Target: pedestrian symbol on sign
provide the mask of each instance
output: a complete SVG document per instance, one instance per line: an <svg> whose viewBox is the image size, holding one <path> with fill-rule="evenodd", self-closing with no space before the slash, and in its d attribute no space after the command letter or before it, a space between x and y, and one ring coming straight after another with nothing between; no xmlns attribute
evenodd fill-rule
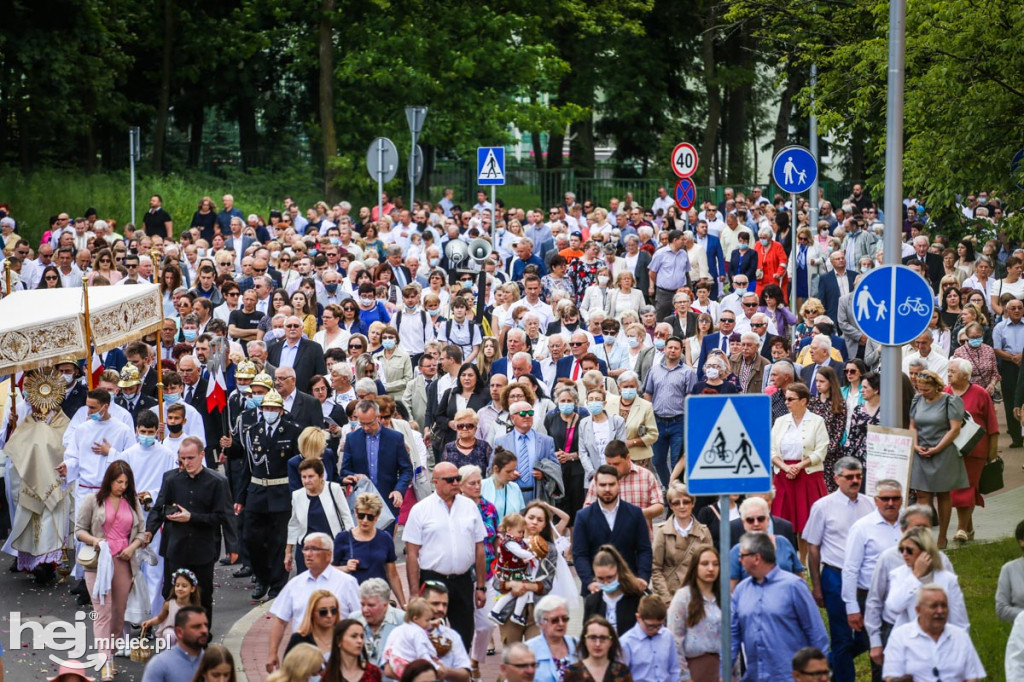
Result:
<svg viewBox="0 0 1024 682"><path fill-rule="evenodd" d="M874 320L879 320L883 319L886 313L886 303L884 299L880 301L875 301L871 295L868 287L865 285L857 295L857 312L856 316L857 320L870 319L870 306L874 305L877 309Z"/></svg>
<svg viewBox="0 0 1024 682"><path fill-rule="evenodd" d="M725 469L732 470L733 475L739 475L744 468L747 474L755 473L756 469L751 459L753 447L747 438L745 433L740 433L740 441L735 451L728 449L726 438L720 427L716 427L716 434L711 448L704 451L702 455L707 469Z"/></svg>
<svg viewBox="0 0 1024 682"><path fill-rule="evenodd" d="M794 180L793 175L795 171L797 177L795 182L802 185L806 180L806 171L801 171L797 169L792 157L793 156L788 156L783 170L787 184L793 184Z"/></svg>
<svg viewBox="0 0 1024 682"><path fill-rule="evenodd" d="M743 420L739 416L732 400L729 400L722 409L700 451L700 455L693 465L687 479L733 477L744 478L769 476Z"/></svg>

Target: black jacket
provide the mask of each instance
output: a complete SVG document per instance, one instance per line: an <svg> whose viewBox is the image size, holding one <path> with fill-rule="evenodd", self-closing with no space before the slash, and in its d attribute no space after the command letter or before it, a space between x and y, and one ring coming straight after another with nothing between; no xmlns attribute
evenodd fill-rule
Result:
<svg viewBox="0 0 1024 682"><path fill-rule="evenodd" d="M222 525L227 531L232 513L230 496L226 478L212 469L204 467L194 478L182 471L174 470L165 473L159 495L148 517L146 530L154 534L163 525L160 555L173 564L186 564L190 565L212 563L220 556ZM175 503L186 509L192 515L188 523L165 522L164 507Z"/></svg>
<svg viewBox="0 0 1024 682"><path fill-rule="evenodd" d="M620 638L624 633L636 625L636 615L639 609L640 597L623 593L622 597L616 604L616 626L617 634ZM582 621L585 623L591 616L599 616L607 618L607 606L603 599L603 592L599 591L588 595L584 598L584 612Z"/></svg>
<svg viewBox="0 0 1024 682"><path fill-rule="evenodd" d="M128 411L132 415L133 421L137 428L138 415L142 412L157 406L158 404L157 400L140 392L140 393L132 408L124 396L120 394L115 398L115 404Z"/></svg>

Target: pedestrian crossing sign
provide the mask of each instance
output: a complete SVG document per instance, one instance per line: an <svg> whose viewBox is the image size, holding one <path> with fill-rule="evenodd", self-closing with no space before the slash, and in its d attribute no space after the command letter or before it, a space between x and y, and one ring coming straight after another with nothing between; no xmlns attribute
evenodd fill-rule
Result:
<svg viewBox="0 0 1024 682"><path fill-rule="evenodd" d="M770 446L771 414L771 398L764 395L715 395L711 396L688 396L686 403L686 481L688 489L693 495L713 495L744 494L770 491L771 481Z"/></svg>
<svg viewBox="0 0 1024 682"><path fill-rule="evenodd" d="M501 186L505 184L505 147L480 147L477 152L478 184L482 186Z"/></svg>

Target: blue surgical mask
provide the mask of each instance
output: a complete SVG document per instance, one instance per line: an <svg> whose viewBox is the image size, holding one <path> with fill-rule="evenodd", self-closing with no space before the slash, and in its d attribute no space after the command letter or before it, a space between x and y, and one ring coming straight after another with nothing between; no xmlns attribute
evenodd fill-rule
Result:
<svg viewBox="0 0 1024 682"><path fill-rule="evenodd" d="M761 243L763 247L767 248L770 244L771 240L770 239L762 238L764 239L760 239L760 243Z"/></svg>
<svg viewBox="0 0 1024 682"><path fill-rule="evenodd" d="M496 232L499 236L504 234L506 230L505 229L504 227L499 227Z"/></svg>
<svg viewBox="0 0 1024 682"><path fill-rule="evenodd" d="M738 249L741 251L745 251L749 248L749 244L746 242L738 242Z"/></svg>
<svg viewBox="0 0 1024 682"><path fill-rule="evenodd" d="M623 400L630 401L635 400L638 394L637 388L625 388L620 390L620 395Z"/></svg>
<svg viewBox="0 0 1024 682"><path fill-rule="evenodd" d="M464 289L472 289L473 287L473 281L471 280L462 280L462 285Z"/></svg>
<svg viewBox="0 0 1024 682"><path fill-rule="evenodd" d="M655 338L653 342L655 349L659 350L663 350L666 344L666 340L658 338Z"/></svg>
<svg viewBox="0 0 1024 682"><path fill-rule="evenodd" d="M376 299L364 297L360 297L360 302L364 307L368 307L374 305Z"/></svg>
<svg viewBox="0 0 1024 682"><path fill-rule="evenodd" d="M973 348L977 348L981 346L984 340L981 336L977 338L968 338L968 344Z"/></svg>
<svg viewBox="0 0 1024 682"><path fill-rule="evenodd" d="M630 348L635 348L639 346L639 340L635 337L627 337L627 343Z"/></svg>
<svg viewBox="0 0 1024 682"><path fill-rule="evenodd" d="M733 292L739 294L745 293L748 288L746 284L733 284Z"/></svg>
<svg viewBox="0 0 1024 682"><path fill-rule="evenodd" d="M865 274L869 272L870 272L871 268L868 266L861 266L859 269L860 273Z"/></svg>
<svg viewBox="0 0 1024 682"><path fill-rule="evenodd" d="M144 448L150 448L155 444L156 440L155 436L149 435L138 435L137 440L140 446Z"/></svg>
<svg viewBox="0 0 1024 682"><path fill-rule="evenodd" d="M382 340L382 346L387 350L391 350L395 348L396 344L396 340L392 338L386 338Z"/></svg>
<svg viewBox="0 0 1024 682"><path fill-rule="evenodd" d="M329 294L333 294L338 290L338 285L335 281L331 283L324 284L326 290Z"/></svg>
<svg viewBox="0 0 1024 682"><path fill-rule="evenodd" d="M186 342L190 342L195 341L198 335L198 330L188 329L183 330L183 336Z"/></svg>
<svg viewBox="0 0 1024 682"><path fill-rule="evenodd" d="M436 309L429 310L427 311L430 316L432 317L436 317L438 316L440 312L440 308L434 308Z"/></svg>
<svg viewBox="0 0 1024 682"><path fill-rule="evenodd" d="M94 421L96 422L101 421L102 416L101 414L97 412L98 413L93 413L88 415L89 420Z"/></svg>
<svg viewBox="0 0 1024 682"><path fill-rule="evenodd" d="M563 415L567 415L572 414L575 410L575 405L572 403L559 403L558 406L559 412Z"/></svg>
<svg viewBox="0 0 1024 682"><path fill-rule="evenodd" d="M254 409L261 406L263 399L264 395L256 395L246 398L246 408L250 409Z"/></svg>
<svg viewBox="0 0 1024 682"><path fill-rule="evenodd" d="M430 258L429 261L429 265L432 267L437 267L439 263L440 259L435 257L436 258Z"/></svg>
<svg viewBox="0 0 1024 682"><path fill-rule="evenodd" d="M332 245L340 245L340 239L336 237L331 237L330 236L329 241Z"/></svg>
<svg viewBox="0 0 1024 682"><path fill-rule="evenodd" d="M178 402L181 398L181 394L169 393L165 393L163 397L166 404L174 404Z"/></svg>
<svg viewBox="0 0 1024 682"><path fill-rule="evenodd" d="M614 582L607 584L600 584L600 588L603 592L608 593L613 593L620 589L620 580L615 580Z"/></svg>
<svg viewBox="0 0 1024 682"><path fill-rule="evenodd" d="M280 418L280 413L269 409L262 410L263 417L266 422L271 425L275 424Z"/></svg>
<svg viewBox="0 0 1024 682"><path fill-rule="evenodd" d="M603 403L594 401L596 402L588 402L587 407L588 411L593 415L601 414L604 411L604 407Z"/></svg>

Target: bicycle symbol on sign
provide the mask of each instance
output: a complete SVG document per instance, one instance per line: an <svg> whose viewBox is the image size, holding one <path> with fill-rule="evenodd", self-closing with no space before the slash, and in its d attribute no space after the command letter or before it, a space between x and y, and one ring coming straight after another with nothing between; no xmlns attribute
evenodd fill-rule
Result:
<svg viewBox="0 0 1024 682"><path fill-rule="evenodd" d="M740 436L740 443L738 449L734 451L728 448L725 436L720 427L711 446L701 455L709 468L724 469L733 469L733 473L738 475L745 466L752 474L755 470L751 458L753 451L752 445L742 432Z"/></svg>
<svg viewBox="0 0 1024 682"><path fill-rule="evenodd" d="M897 310L898 315L903 316L907 316L912 312L921 316L927 316L929 313L929 306L921 301L921 297L910 298L908 297L904 302L898 305Z"/></svg>

